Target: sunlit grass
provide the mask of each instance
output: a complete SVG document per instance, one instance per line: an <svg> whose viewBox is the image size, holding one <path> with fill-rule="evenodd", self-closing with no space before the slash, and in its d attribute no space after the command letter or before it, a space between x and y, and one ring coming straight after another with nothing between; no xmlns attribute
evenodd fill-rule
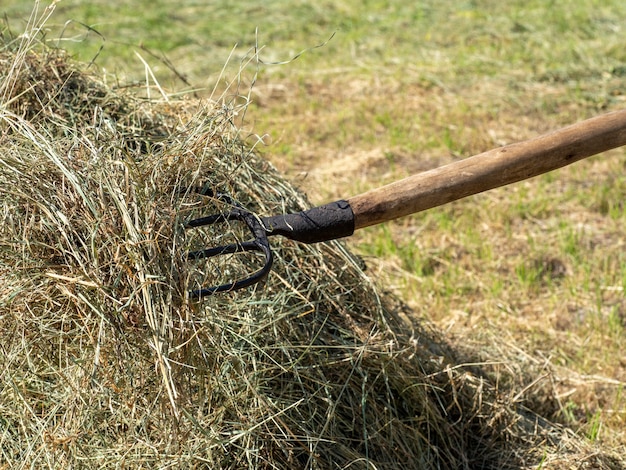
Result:
<svg viewBox="0 0 626 470"><path fill-rule="evenodd" d="M406 175L540 133L626 104L626 3L620 0L546 2L538 0L455 2L451 0L418 2L347 1L295 2L192 2L142 1L116 5L100 0L73 5L61 2L46 39L69 49L82 61L91 61L130 80L145 80L144 68L135 51L151 63L159 79L170 88L211 90L230 54L235 67L255 44L262 47L247 125L267 142L266 156L309 194L316 204L347 197ZM527 350L538 350L573 370L610 379L599 392L592 385L576 384L582 391L569 395L563 414L591 440L626 443L623 389L626 373L622 342L626 317L626 244L626 166L624 150L618 150L566 170L356 234L350 243L367 261L374 276L410 304L418 315L426 316L455 331L482 327L508 331ZM16 29L32 7L27 2L8 0L2 7ZM288 65L269 65L291 59L305 49L310 50ZM583 412L590 395L600 397ZM185 84L166 64L164 57L185 80Z"/></svg>

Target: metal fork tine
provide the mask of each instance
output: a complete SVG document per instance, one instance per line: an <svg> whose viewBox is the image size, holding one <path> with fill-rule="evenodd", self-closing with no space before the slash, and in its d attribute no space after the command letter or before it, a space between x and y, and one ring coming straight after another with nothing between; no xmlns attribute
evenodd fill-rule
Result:
<svg viewBox="0 0 626 470"><path fill-rule="evenodd" d="M207 225L229 221L234 220L241 220L240 211L233 211L225 214L214 214L212 215L194 219L186 223L185 226L188 228L195 228Z"/></svg>
<svg viewBox="0 0 626 470"><path fill-rule="evenodd" d="M233 291L245 288L253 285L259 283L262 279L266 277L272 266L271 259L263 268L244 279L234 282L211 287L194 290L189 293L190 297L195 300L198 300L216 293Z"/></svg>
<svg viewBox="0 0 626 470"><path fill-rule="evenodd" d="M262 251L261 249L255 241L247 241L247 242L231 244L222 246L214 247L188 252L186 256L187 260L194 260L229 254L250 251Z"/></svg>

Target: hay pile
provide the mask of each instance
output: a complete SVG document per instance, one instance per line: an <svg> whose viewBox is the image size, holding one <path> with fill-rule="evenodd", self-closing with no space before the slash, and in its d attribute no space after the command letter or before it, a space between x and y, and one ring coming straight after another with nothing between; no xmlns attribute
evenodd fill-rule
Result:
<svg viewBox="0 0 626 470"><path fill-rule="evenodd" d="M303 209L308 203L247 146L232 118L239 110L238 98L205 104L147 100L115 92L81 70L60 51L47 49L29 36L14 38L4 31L0 51L0 331L0 468L333 468L516 468L540 464L558 469L565 463L618 468L618 460L590 449L586 443L531 411L552 402L549 387L535 387L538 406L518 389L540 369L530 364L500 368L465 363L471 354L455 351L426 325L410 321L390 299L380 296L363 272L361 264L340 242L310 246L275 240L276 269L263 287L193 303L186 293L199 282L213 283L213 269L183 261L183 253L193 244L221 237L210 232L198 240L182 229L184 220L221 209L217 201L196 194L189 188L208 187L226 191L246 207L263 214Z"/></svg>

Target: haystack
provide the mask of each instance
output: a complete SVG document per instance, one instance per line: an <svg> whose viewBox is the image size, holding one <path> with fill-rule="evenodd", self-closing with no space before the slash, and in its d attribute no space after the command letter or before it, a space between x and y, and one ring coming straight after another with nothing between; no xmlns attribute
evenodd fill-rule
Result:
<svg viewBox="0 0 626 470"><path fill-rule="evenodd" d="M0 468L320 468L499 468L583 466L618 468L619 462L536 413L550 404L550 388L536 388L535 402L519 392L516 373L533 374L539 366L510 364L495 371L479 353L454 349L429 324L412 319L397 302L377 289L364 272L362 263L340 241L312 246L276 241L276 268L263 286L195 302L187 293L198 284L213 284L217 273L247 262L230 258L221 266L184 261L184 253L196 244L219 241L224 233L208 229L195 234L183 229L186 219L224 209L219 202L195 191L204 187L226 192L248 209L264 215L307 208L307 199L287 183L258 154L232 118L244 109L236 96L201 102L176 101L164 95L153 101L109 88L61 52L43 46L32 33L15 38L4 30L0 50L0 398Z"/></svg>

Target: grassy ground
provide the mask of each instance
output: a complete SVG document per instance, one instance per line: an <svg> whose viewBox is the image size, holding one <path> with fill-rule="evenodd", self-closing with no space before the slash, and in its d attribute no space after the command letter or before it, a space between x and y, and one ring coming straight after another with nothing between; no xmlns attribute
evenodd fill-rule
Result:
<svg viewBox="0 0 626 470"><path fill-rule="evenodd" d="M209 7L193 1L157 1L94 2L59 2L46 37L88 62L93 59L121 84L146 80L145 60L162 86L208 96L220 79L224 63L230 61L224 76L230 78L258 43L262 63L251 63L243 75L242 92L256 79L245 126L267 143L264 154L317 203L348 196L416 172L623 106L626 102L626 6L621 0L544 2L540 1L464 1L383 2L327 1L214 2ZM443 327L454 341L490 346L493 337L506 338L520 353L567 372L558 387L559 419L596 443L626 449L626 357L623 346L626 323L626 153L618 149L550 175L474 197L357 234L349 244L366 259L372 276L405 300L416 315L428 317ZM20 30L33 7L29 2L6 0L1 8L13 29ZM307 49L297 60L280 66L272 63L288 61Z"/></svg>

